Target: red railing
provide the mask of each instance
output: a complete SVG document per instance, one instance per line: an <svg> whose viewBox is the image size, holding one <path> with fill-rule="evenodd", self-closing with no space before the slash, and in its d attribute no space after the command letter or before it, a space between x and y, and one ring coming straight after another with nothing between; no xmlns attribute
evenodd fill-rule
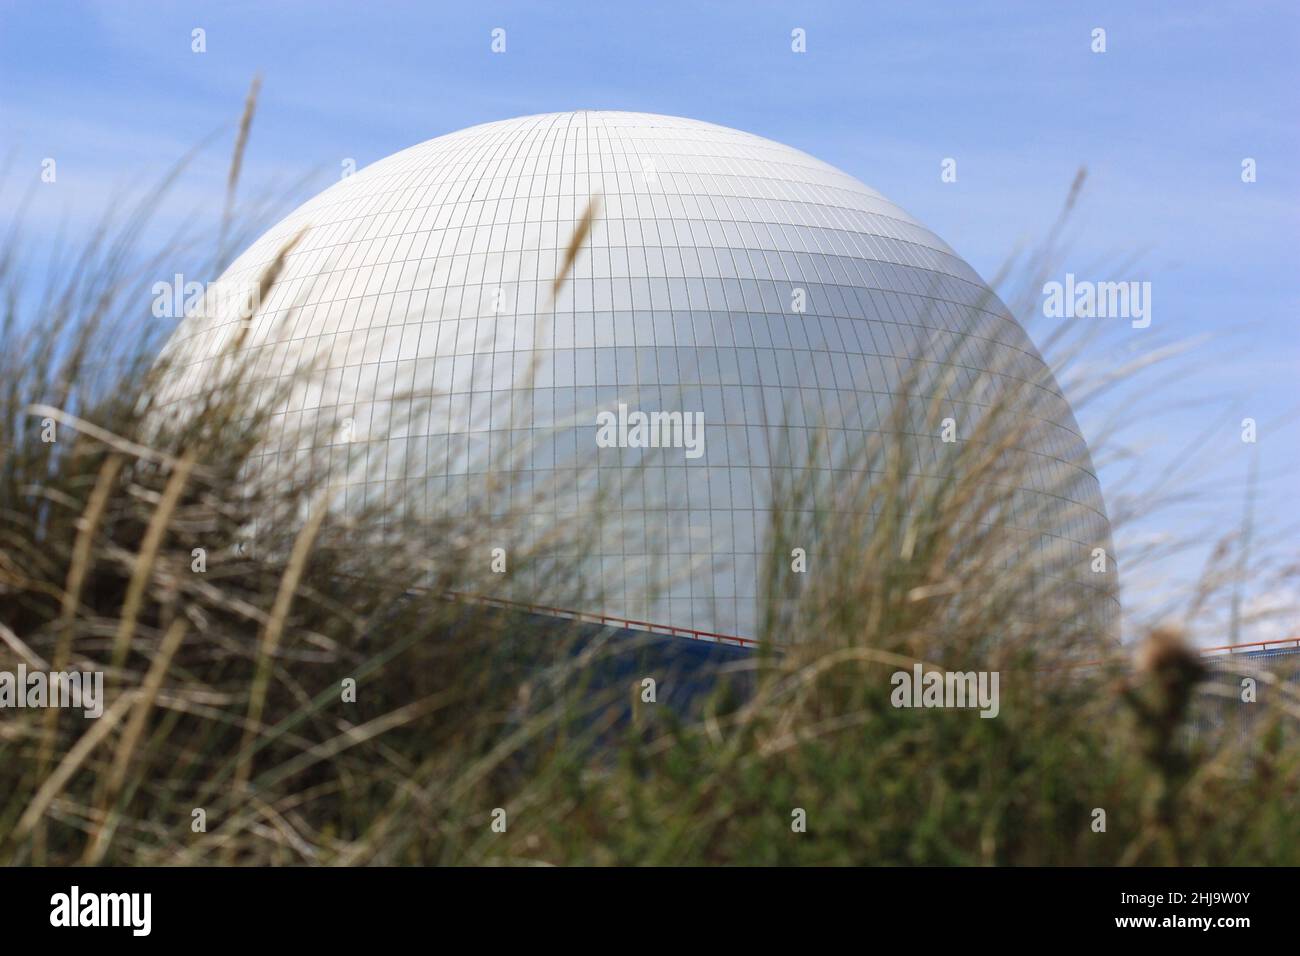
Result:
<svg viewBox="0 0 1300 956"><path fill-rule="evenodd" d="M487 595L451 591L448 596L456 600L469 600L484 604L533 612L586 622L617 625L626 628L744 646L757 646L758 640L732 635L642 621L611 615L512 601ZM1284 639L1212 646L1200 649L1202 654L1233 653L1254 648L1262 649L1289 647L1300 648L1300 635Z"/></svg>
<svg viewBox="0 0 1300 956"><path fill-rule="evenodd" d="M757 640L733 635L643 621L605 614L513 601L488 595L463 592L449 592L447 596L454 600L468 600L483 604L538 613L585 622L613 625L655 633L750 647L759 645ZM1293 647L1300 649L1300 635L1283 639L1220 645L1200 649L1201 654L1235 653L1252 649L1261 649Z"/></svg>
<svg viewBox="0 0 1300 956"><path fill-rule="evenodd" d="M1267 649L1274 647L1295 647L1300 648L1300 635L1280 640L1251 642L1216 646L1201 649L1203 654L1209 654L1221 652L1234 653L1249 648Z"/></svg>
<svg viewBox="0 0 1300 956"><path fill-rule="evenodd" d="M459 592L449 592L448 596L454 600L468 600L487 605L539 613L585 622L613 625L658 634L665 634L740 646L757 646L758 640L731 635L626 618L613 615L584 612L563 608L512 601L487 595Z"/></svg>

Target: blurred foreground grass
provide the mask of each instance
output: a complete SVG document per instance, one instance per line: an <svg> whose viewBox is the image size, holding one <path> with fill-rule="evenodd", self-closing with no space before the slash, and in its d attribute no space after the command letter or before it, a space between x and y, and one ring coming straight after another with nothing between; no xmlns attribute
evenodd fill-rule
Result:
<svg viewBox="0 0 1300 956"><path fill-rule="evenodd" d="M108 698L100 720L54 709L0 711L0 863L205 864L543 863L636 864L1300 864L1300 750L1297 689L1259 670L1259 703L1237 704L1239 675L1216 670L1167 629L1140 636L1133 661L1065 594L1042 614L1043 583L1015 570L1014 543L999 530L1023 461L1015 452L1026 425L1014 396L993 406L943 482L916 483L905 422L935 414L902 389L899 416L879 447L845 450L873 480L851 488L819 489L814 466L776 483L762 640L746 695L721 694L690 717L627 703L640 686L590 686L598 658L629 653L626 642L593 640L590 627L501 613L444 597L448 592L501 593L485 558L512 521L492 504L494 484L459 517L430 519L374 504L358 517L326 510L328 468L304 467L291 483L249 481L247 465L263 441L267 410L251 406L239 366L205 406L178 420L161 418L153 404L169 372L148 337L125 334L140 301L126 266L136 221L120 234L95 236L57 284L28 295L14 247L0 261L5 316L0 363L0 669L104 671ZM894 709L889 676L920 661L928 667L999 672L1002 699L996 720L969 710ZM567 563L591 528L551 528L511 561L530 568L538 600L584 602L580 568ZM791 543L814 540L832 572L796 582L785 567ZM1204 720L1222 702L1253 708L1248 724ZM505 810L505 832L492 828L496 808Z"/></svg>

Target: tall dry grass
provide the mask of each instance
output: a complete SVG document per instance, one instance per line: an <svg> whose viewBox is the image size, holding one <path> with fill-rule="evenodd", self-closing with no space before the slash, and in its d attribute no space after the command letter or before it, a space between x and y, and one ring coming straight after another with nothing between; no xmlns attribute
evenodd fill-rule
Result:
<svg viewBox="0 0 1300 956"><path fill-rule="evenodd" d="M51 709L0 714L0 860L9 863L205 864L546 863L727 864L1204 864L1300 862L1300 752L1296 688L1259 669L1262 691L1248 726L1211 720L1217 699L1236 701L1238 674L1209 666L1170 630L1153 630L1136 662L1118 645L1089 588L1033 571L1009 522L1034 436L1033 383L970 397L985 409L940 471L926 475L916 434L937 424L934 381L945 363L916 358L879 439L845 446L829 421L814 447L777 450L761 647L744 663L743 694L725 686L691 714L628 703L645 669L660 666L643 646L591 627L448 600L448 593L504 593L482 559L515 520L491 505L511 471L493 477L465 514L433 519L378 504L345 516L326 506L336 490L325 462L311 463L289 481L256 478L268 412L253 405L236 348L223 386L183 416L162 414L169 372L153 329L128 320L140 303L136 281L167 257L138 254L145 208L119 231L98 233L46 293L26 295L22 259L12 244L0 261L6 314L0 347L0 667L104 671L109 699L99 721ZM919 662L928 668L1000 672L1000 716L984 720L971 711L894 709L889 675ZM512 558L547 599L567 588L581 604L584 527L558 527ZM786 557L794 544L810 544L821 572L792 576ZM851 466L861 482L826 483L825 460ZM227 212L213 265L218 272L235 226ZM493 809L506 810L506 832L491 827ZM798 809L807 813L806 833L791 828ZM254 92L238 138L246 143Z"/></svg>

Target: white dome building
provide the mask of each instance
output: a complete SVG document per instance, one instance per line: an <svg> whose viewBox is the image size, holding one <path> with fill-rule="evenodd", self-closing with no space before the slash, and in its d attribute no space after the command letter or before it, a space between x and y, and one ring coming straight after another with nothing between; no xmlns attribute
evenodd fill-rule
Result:
<svg viewBox="0 0 1300 956"><path fill-rule="evenodd" d="M490 469L511 468L529 491L510 500L538 526L582 520L592 506L583 485L564 478L590 468L621 519L605 531L588 565L599 604L576 610L701 632L753 637L759 626L759 563L768 524L774 424L798 463L818 424L851 443L879 430L913 355L935 362L926 387L949 389L951 413L959 422L973 397L1011 381L1034 382L1031 487L1019 488L1026 560L1039 562L1042 572L1094 588L1107 620L1113 618L1114 574L1087 575L1093 548L1110 548L1109 527L1088 450L1067 404L1028 337L975 272L936 236L878 193L806 153L750 134L688 119L622 112L574 111L492 122L433 139L376 162L318 194L264 234L227 271L222 288L249 287L296 235L275 285L238 347L257 368L254 385L264 399L304 362L316 362L323 374L278 407L262 468L290 470L306 448L346 441L368 447L367 471L334 475L343 509L382 496L429 515L466 508ZM181 324L165 351L179 371L166 400L183 402L214 386L218 359L240 327L232 309L210 307ZM551 287L591 196L600 196L599 215L554 303ZM944 450L936 432L929 457L937 468ZM641 452L657 435L668 446Z"/></svg>

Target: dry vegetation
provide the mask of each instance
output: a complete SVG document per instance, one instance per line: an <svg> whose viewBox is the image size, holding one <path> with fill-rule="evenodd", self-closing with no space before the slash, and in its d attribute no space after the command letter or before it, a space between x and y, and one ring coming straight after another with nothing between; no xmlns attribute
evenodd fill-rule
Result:
<svg viewBox="0 0 1300 956"><path fill-rule="evenodd" d="M919 364L886 439L871 447L831 449L873 480L838 489L816 488L817 469L788 468L775 487L764 646L751 656L745 694L721 691L692 716L626 706L630 688L592 679L610 658L642 651L587 627L504 613L445 598L448 592L493 592L484 556L511 519L490 506L491 488L461 517L419 526L378 506L346 521L324 508L323 469L308 468L290 487L241 481L265 423L237 382L181 420L161 420L151 402L167 372L149 334L124 335L142 304L131 275L151 273L135 246L142 224L134 216L121 231L97 235L40 295L23 290L18 245L12 238L0 267L6 312L0 366L0 667L106 672L106 712L98 721L54 709L0 712L0 861L8 863L233 864L487 863L1182 864L1300 863L1300 773L1296 689L1259 671L1261 694L1248 726L1210 720L1222 695L1236 707L1237 677L1210 669L1169 630L1151 634L1137 663L1101 634L1084 605L1018 570L1015 542L997 528L1023 460L1014 452L1026 426L1020 396L1003 395L956 454L946 481L916 482L906 421L932 421ZM972 712L892 708L889 675L913 665L1001 672L1001 716L985 721ZM533 567L539 595L582 589L560 555L581 551L581 529L558 529L514 562ZM833 571L798 586L783 569L791 541L812 540ZM792 809L807 810L807 833L791 832ZM488 826L496 807L509 813L505 834ZM342 701L343 679L357 681L356 703ZM1106 810L1106 833L1093 832L1094 808ZM194 547L206 550L207 571L193 571Z"/></svg>

